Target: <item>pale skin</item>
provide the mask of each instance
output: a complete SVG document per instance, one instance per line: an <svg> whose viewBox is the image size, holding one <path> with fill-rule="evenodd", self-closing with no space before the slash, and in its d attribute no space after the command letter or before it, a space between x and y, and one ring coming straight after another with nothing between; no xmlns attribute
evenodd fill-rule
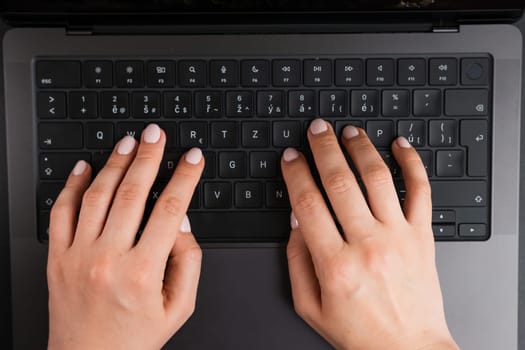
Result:
<svg viewBox="0 0 525 350"><path fill-rule="evenodd" d="M365 184L368 198L364 197L347 163L331 126L320 119L313 122L308 132L308 138L323 185L343 232L339 232L303 155L293 149L285 150L281 164L292 207L290 238L287 251L294 306L299 315L337 349L383 349L446 350L458 349L447 328L434 256L434 245L431 227L431 209L430 190L425 170L415 150L402 137L393 143L392 151L403 172L407 193L403 209L399 204L389 171L363 130L351 127L346 128L342 140ZM172 178L160 197L140 238L135 240L150 187L153 183L163 154L166 136L156 125L151 125L143 132L140 144L129 138L120 141L102 171L91 182L91 167L85 162L77 163L51 212L48 267L50 326L49 349L159 349L191 316L195 306L202 252L192 233L186 214L194 189L200 178L205 162L199 149L193 149L182 156Z"/></svg>

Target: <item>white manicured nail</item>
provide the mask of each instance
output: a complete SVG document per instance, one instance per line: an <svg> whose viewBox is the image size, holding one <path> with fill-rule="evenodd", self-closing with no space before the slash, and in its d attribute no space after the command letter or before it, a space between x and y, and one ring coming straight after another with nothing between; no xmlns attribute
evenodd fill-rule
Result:
<svg viewBox="0 0 525 350"><path fill-rule="evenodd" d="M296 218L292 210L290 217L290 224L292 229L297 229L299 226L298 220Z"/></svg>
<svg viewBox="0 0 525 350"><path fill-rule="evenodd" d="M185 215L181 223L180 227L180 231L183 232L187 233L191 232L191 227L188 216L186 215Z"/></svg>
<svg viewBox="0 0 525 350"><path fill-rule="evenodd" d="M76 176L80 175L84 173L87 167L87 162L83 161L85 160L81 160L79 161L78 161L72 171L72 174Z"/></svg>
<svg viewBox="0 0 525 350"><path fill-rule="evenodd" d="M151 124L147 126L147 127L144 131L143 136L143 140L147 143L155 143L159 141L161 134L160 127L156 124Z"/></svg>
<svg viewBox="0 0 525 350"><path fill-rule="evenodd" d="M202 151L198 148L192 148L187 152L185 156L185 160L189 163L194 165L198 164L201 161L202 157Z"/></svg>
<svg viewBox="0 0 525 350"><path fill-rule="evenodd" d="M134 149L136 145L136 141L133 137L128 135L129 136L126 136L120 141L117 149L117 153L121 155L127 155L131 153Z"/></svg>

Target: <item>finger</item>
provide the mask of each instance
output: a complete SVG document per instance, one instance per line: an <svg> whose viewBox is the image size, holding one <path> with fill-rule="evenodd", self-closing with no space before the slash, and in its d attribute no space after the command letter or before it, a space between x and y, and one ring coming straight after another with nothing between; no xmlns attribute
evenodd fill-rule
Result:
<svg viewBox="0 0 525 350"><path fill-rule="evenodd" d="M165 297L166 311L175 324L179 326L183 324L191 315L195 309L197 291L201 268L202 252L191 231L189 221L186 217L179 233L170 258L167 263L163 289Z"/></svg>
<svg viewBox="0 0 525 350"><path fill-rule="evenodd" d="M427 173L420 157L416 151L404 137L399 137L392 145L393 154L402 171L406 190L406 194L404 203L405 215L409 222L418 225L431 225L432 219L432 213L431 190Z"/></svg>
<svg viewBox="0 0 525 350"><path fill-rule="evenodd" d="M342 248L344 242L336 226L320 192L316 185L304 156L300 154L293 148L288 148L284 153L282 158L281 165L282 171L289 195L292 208L302 228L302 232L304 239L313 259L314 265L318 266L323 260L332 256Z"/></svg>
<svg viewBox="0 0 525 350"><path fill-rule="evenodd" d="M52 208L50 216L49 239L49 256L51 257L64 251L69 248L73 241L77 223L79 209L81 204L82 196L89 184L91 173L91 166L82 160L77 162L67 180L65 186L57 198Z"/></svg>
<svg viewBox="0 0 525 350"><path fill-rule="evenodd" d="M105 224L108 212L116 191L135 155L137 142L132 136L127 136L118 142L113 151L106 164L100 171L84 194L77 227L77 232L73 244L78 244L83 245L94 241L101 233Z"/></svg>
<svg viewBox="0 0 525 350"><path fill-rule="evenodd" d="M117 190L104 229L100 238L107 244L118 249L129 249L133 246L144 212L146 199L157 175L158 170L163 154L166 137L163 131L155 124L151 124L142 132L142 140L140 144L135 157Z"/></svg>
<svg viewBox="0 0 525 350"><path fill-rule="evenodd" d="M331 126L322 119L316 119L311 124L309 129L308 136L315 162L321 178L322 183L334 210L341 225L347 235L351 234L353 227L361 222L373 219L371 212L354 175L350 169L340 147L336 136Z"/></svg>
<svg viewBox="0 0 525 350"><path fill-rule="evenodd" d="M291 215L291 224L292 228L287 248L288 267L289 271L293 301L296 312L306 321L310 324L315 322L319 317L321 313L321 298L319 282L317 278L311 256L308 250L297 221L293 213Z"/></svg>
<svg viewBox="0 0 525 350"><path fill-rule="evenodd" d="M351 125L347 125L343 131L343 143L359 173L366 188L369 206L375 218L383 222L397 220L403 215L390 171L372 143L364 131Z"/></svg>
<svg viewBox="0 0 525 350"><path fill-rule="evenodd" d="M136 248L141 249L148 254L153 251L163 262L167 258L174 243L182 221L187 211L192 197L203 170L204 166L204 161L201 150L197 148L193 148L182 157L170 181L157 201L139 241Z"/></svg>

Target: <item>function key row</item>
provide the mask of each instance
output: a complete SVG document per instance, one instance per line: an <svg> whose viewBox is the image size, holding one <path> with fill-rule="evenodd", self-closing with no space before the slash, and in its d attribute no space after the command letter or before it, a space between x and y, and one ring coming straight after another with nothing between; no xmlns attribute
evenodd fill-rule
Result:
<svg viewBox="0 0 525 350"><path fill-rule="evenodd" d="M490 84L491 70L489 57L459 59L455 58L413 58L391 59L387 58L355 59L282 59L266 60L252 59L240 61L232 60L179 60L158 60L148 61L130 60L113 62L108 60L94 61L45 60L36 62L36 80L39 88L109 88L114 86L122 88L142 88L146 86L156 88L168 88L178 86L187 88L218 87L270 87L292 87L307 86L311 87L346 86L393 86L397 84L403 86L422 86L427 84L438 86L470 85L478 85L485 86Z"/></svg>

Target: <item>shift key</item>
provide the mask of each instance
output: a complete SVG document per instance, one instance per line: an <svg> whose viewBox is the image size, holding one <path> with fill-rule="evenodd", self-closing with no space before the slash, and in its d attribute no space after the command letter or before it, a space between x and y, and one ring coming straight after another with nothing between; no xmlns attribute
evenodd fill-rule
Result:
<svg viewBox="0 0 525 350"><path fill-rule="evenodd" d="M488 205L487 188L487 182L483 181L431 181L432 197L432 203L434 207L485 207Z"/></svg>

